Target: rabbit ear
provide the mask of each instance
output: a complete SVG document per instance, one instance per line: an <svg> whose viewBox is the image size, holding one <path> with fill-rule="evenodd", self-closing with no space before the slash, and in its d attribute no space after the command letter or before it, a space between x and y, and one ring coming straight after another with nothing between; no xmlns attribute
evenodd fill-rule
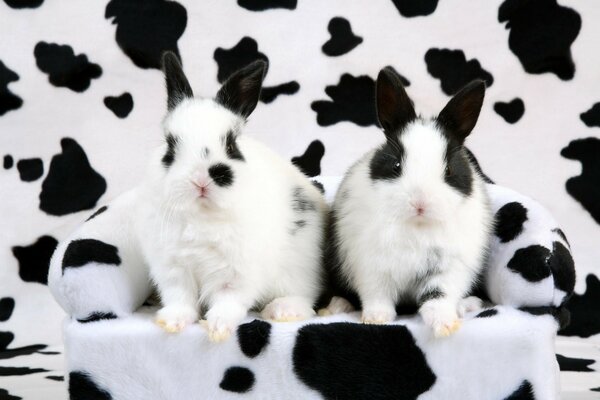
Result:
<svg viewBox="0 0 600 400"><path fill-rule="evenodd" d="M177 55L170 51L163 53L162 60L163 71L165 76L168 97L167 102L169 111L173 110L182 100L193 97L193 93L190 85L183 71L181 64Z"/></svg>
<svg viewBox="0 0 600 400"><path fill-rule="evenodd" d="M381 70L377 78L376 91L376 106L378 119L387 136L396 133L400 130L407 124L417 118L411 99L408 96L403 86L400 75L390 65Z"/></svg>
<svg viewBox="0 0 600 400"><path fill-rule="evenodd" d="M468 84L456 94L447 104L437 117L438 122L447 132L450 135L462 144L473 129L478 119L483 102L486 87L484 81L480 80L475 80Z"/></svg>
<svg viewBox="0 0 600 400"><path fill-rule="evenodd" d="M235 113L247 118L255 108L258 103L264 77L268 67L268 62L261 60L257 60L234 73L228 78L215 97L217 102Z"/></svg>

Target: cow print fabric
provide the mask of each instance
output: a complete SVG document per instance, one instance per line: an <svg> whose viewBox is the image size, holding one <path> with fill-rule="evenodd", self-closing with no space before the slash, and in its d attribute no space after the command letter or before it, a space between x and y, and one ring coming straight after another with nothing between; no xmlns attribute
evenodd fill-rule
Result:
<svg viewBox="0 0 600 400"><path fill-rule="evenodd" d="M590 360L589 372L565 371L563 378L564 397L592 398L600 380L597 363L600 358L600 251L600 82L597 78L597 3L593 0L499 0L488 2L409 0L346 3L342 0L309 3L295 0L246 0L212 3L177 0L109 0L65 4L40 0L3 0L0 4L0 52L0 147L4 165L0 172L2 231L0 242L0 355L11 358L11 366L0 366L0 399L28 398L23 388L43 388L43 398L66 398L61 368L60 322L64 315L49 294L46 285L48 262L57 242L94 213L101 219L102 204L136 184L154 145L162 141L160 124L166 106L159 57L165 49L177 53L202 94L212 93L231 71L259 57L271 61L260 103L244 132L264 141L320 183L324 176L340 176L361 153L383 141L375 119L374 80L380 67L391 65L403 75L408 92L425 116L437 111L460 86L477 77L488 84L483 112L469 144L487 174L498 182L537 199L553 213L568 239L546 249L560 258L569 248L578 270L575 292L566 305L572 322L560 332L557 350L563 357ZM518 236L523 214L515 211L502 216L511 222L495 228L502 239ZM511 399L533 398L526 379L515 385ZM539 277L517 261L511 264L522 276ZM117 268L115 253L103 257L106 268ZM94 391L81 370L78 387ZM562 287L571 287L570 275L560 279ZM488 310L481 319L496 317ZM105 398L101 388L93 394Z"/></svg>

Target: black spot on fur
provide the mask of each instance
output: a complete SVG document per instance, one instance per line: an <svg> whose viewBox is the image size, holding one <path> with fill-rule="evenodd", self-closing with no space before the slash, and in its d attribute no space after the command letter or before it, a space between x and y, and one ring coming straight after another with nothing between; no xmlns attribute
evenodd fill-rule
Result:
<svg viewBox="0 0 600 400"><path fill-rule="evenodd" d="M36 180L40 178L43 174L43 161L37 157L32 159L22 159L17 162L17 168L19 172L20 178L23 182L31 182Z"/></svg>
<svg viewBox="0 0 600 400"><path fill-rule="evenodd" d="M448 95L453 95L466 85L474 80L479 79L484 80L489 88L493 83L493 76L480 65L479 61L475 59L467 60L463 51L459 50L442 49L432 48L427 51L425 55L425 61L427 65L428 72L434 77L440 79L442 90Z"/></svg>
<svg viewBox="0 0 600 400"><path fill-rule="evenodd" d="M320 194L325 194L325 189L322 183L315 180L312 180L311 183L322 193Z"/></svg>
<svg viewBox="0 0 600 400"><path fill-rule="evenodd" d="M271 325L265 321L255 320L254 321L240 325L237 331L237 336L240 348L245 355L250 358L253 358L259 355L264 348L268 345L270 337Z"/></svg>
<svg viewBox="0 0 600 400"><path fill-rule="evenodd" d="M495 184L494 183L483 171L476 157L475 156L468 148L464 147L464 151L470 163L477 173L481 176L485 183L491 184Z"/></svg>
<svg viewBox="0 0 600 400"><path fill-rule="evenodd" d="M564 232L560 228L556 228L552 230L552 232L557 233L564 242L569 246L570 246L570 244Z"/></svg>
<svg viewBox="0 0 600 400"><path fill-rule="evenodd" d="M62 262L63 274L66 268L76 268L84 266L89 263L97 263L113 265L117 266L121 264L121 259L119 256L117 247L95 239L78 239L70 242L65 251Z"/></svg>
<svg viewBox="0 0 600 400"><path fill-rule="evenodd" d="M12 395L5 389L0 388L0 399L5 400L22 400L22 397ZM4 1L8 1L10 0L6 0Z"/></svg>
<svg viewBox="0 0 600 400"><path fill-rule="evenodd" d="M89 62L87 56L84 54L75 55L73 49L67 45L61 45L54 43L47 43L42 41L36 44L34 51L37 66L41 71L46 73L51 84L58 87L66 87L76 92L83 92L90 86L91 80L100 77L102 73L102 69L99 65Z"/></svg>
<svg viewBox="0 0 600 400"><path fill-rule="evenodd" d="M367 399L372 400L393 398L400 400L414 399L431 388L437 379L428 364L423 353L406 327L401 325L391 326L375 326L346 323L333 323L331 324L312 324L304 326L299 330L293 352L293 366L296 374L302 382L318 392L326 399L342 400L347 399ZM365 342L373 345L365 346Z"/></svg>
<svg viewBox="0 0 600 400"><path fill-rule="evenodd" d="M166 136L167 149L162 159L162 163L165 168L167 168L171 166L175 160L176 151L179 140L178 138L168 133Z"/></svg>
<svg viewBox="0 0 600 400"><path fill-rule="evenodd" d="M535 400L533 387L529 381L525 380L521 384L518 389L517 389L509 396L503 400Z"/></svg>
<svg viewBox="0 0 600 400"><path fill-rule="evenodd" d="M49 372L48 370L40 368L18 367L6 367L0 366L0 376L22 376L27 375L44 372Z"/></svg>
<svg viewBox="0 0 600 400"><path fill-rule="evenodd" d="M273 102L279 95L291 95L296 93L300 90L300 85L295 81L292 81L274 86L267 87L263 87L260 94L260 101L266 104Z"/></svg>
<svg viewBox="0 0 600 400"><path fill-rule="evenodd" d="M10 7L15 9L32 8L36 8L40 6L45 1L43 0L4 0L6 4Z"/></svg>
<svg viewBox="0 0 600 400"><path fill-rule="evenodd" d="M297 4L297 0L238 0L237 2L239 6L240 6L251 11L265 11L271 9L287 9L292 10L296 8Z"/></svg>
<svg viewBox="0 0 600 400"><path fill-rule="evenodd" d="M556 353L556 357L561 371L582 372L592 372L596 371L589 367L590 365L595 363L595 359L589 359L573 358L567 357Z"/></svg>
<svg viewBox="0 0 600 400"><path fill-rule="evenodd" d="M494 308L489 308L477 314L475 318L486 318L491 317L498 314L498 310Z"/></svg>
<svg viewBox="0 0 600 400"><path fill-rule="evenodd" d="M506 266L514 272L518 273L526 280L530 282L538 282L550 276L551 272L548 261L551 255L550 250L540 245L531 245L529 247L518 249Z"/></svg>
<svg viewBox="0 0 600 400"><path fill-rule="evenodd" d="M553 275L555 287L560 290L566 292L567 298L571 295L574 289L576 280L576 275L574 262L570 252L562 243L555 241L553 244L553 248L552 255L548 262Z"/></svg>
<svg viewBox="0 0 600 400"><path fill-rule="evenodd" d="M585 112L580 114L581 120L589 127L600 127L600 102L594 104L592 108L591 108Z"/></svg>
<svg viewBox="0 0 600 400"><path fill-rule="evenodd" d="M581 204L592 216L597 223L600 224L600 185L597 183L600 182L600 138L590 137L583 139L578 139L571 142L567 147L562 149L561 154L564 158L581 161L582 167L582 171L581 175L568 179L566 185L567 192Z"/></svg>
<svg viewBox="0 0 600 400"><path fill-rule="evenodd" d="M57 240L50 236L41 236L34 244L23 246L13 246L12 252L19 264L19 275L22 280L26 282L35 282L47 284L47 278L50 259L58 243Z"/></svg>
<svg viewBox="0 0 600 400"><path fill-rule="evenodd" d="M62 382L64 381L64 376L55 376L49 375L51 376L46 376L45 378L50 380Z"/></svg>
<svg viewBox="0 0 600 400"><path fill-rule="evenodd" d="M495 214L495 235L499 238L502 243L506 243L515 239L523 232L523 224L528 220L527 215L527 210L520 202L511 202L502 206Z"/></svg>
<svg viewBox="0 0 600 400"><path fill-rule="evenodd" d="M134 105L133 98L131 94L126 92L118 96L108 96L104 98L104 103L106 107L110 110L119 118L126 118L132 110Z"/></svg>
<svg viewBox="0 0 600 400"><path fill-rule="evenodd" d="M15 305L15 300L11 297L5 297L0 299L0 322L7 321L11 316L13 312Z"/></svg>
<svg viewBox="0 0 600 400"><path fill-rule="evenodd" d="M520 120L523 115L525 111L525 106L523 100L519 98L515 98L509 102L498 102L494 103L494 111L504 119L507 123L513 124Z"/></svg>
<svg viewBox="0 0 600 400"><path fill-rule="evenodd" d="M395 179L401 176L404 159L405 150L401 142L396 141L392 144L389 140L379 147L375 152L369 163L369 172L371 180L390 180Z"/></svg>
<svg viewBox="0 0 600 400"><path fill-rule="evenodd" d="M86 218L86 222L89 221L94 218L106 211L109 208L106 206L102 206L96 211L87 219Z"/></svg>
<svg viewBox="0 0 600 400"><path fill-rule="evenodd" d="M118 317L114 313L110 312L93 312L86 317L81 319L76 319L80 323L87 323L105 320L117 319Z"/></svg>
<svg viewBox="0 0 600 400"><path fill-rule="evenodd" d="M299 187L294 187L292 197L292 209L295 211L300 213L310 211L316 211L316 205L307 197L303 188L298 186Z"/></svg>
<svg viewBox="0 0 600 400"><path fill-rule="evenodd" d="M172 51L180 58L177 42L184 32L187 24L187 13L185 8L175 1L155 0L144 0L143 6L136 0L110 0L107 5L105 11L105 19L112 19L112 23L117 25L116 32L116 40L120 48L131 60L137 66L144 69L150 68L161 69L161 59L163 52Z"/></svg>
<svg viewBox="0 0 600 400"><path fill-rule="evenodd" d="M472 169L471 169L468 157L463 150L463 147L453 143L451 139L447 146L445 154L446 167L444 179L447 184L465 196L469 196L472 192L473 180Z"/></svg>
<svg viewBox="0 0 600 400"><path fill-rule="evenodd" d="M227 156L231 159L241 161L245 161L245 159L239 148L237 144L236 138L233 132L228 132L225 139L225 147Z"/></svg>
<svg viewBox="0 0 600 400"><path fill-rule="evenodd" d="M13 93L8 89L8 84L15 81L19 80L19 75L14 72L7 67L5 65L1 60L0 62L0 116L4 115L6 112L20 108L22 106L23 102L21 98Z"/></svg>
<svg viewBox="0 0 600 400"><path fill-rule="evenodd" d="M499 7L498 18L499 22L507 22L507 29L510 29L509 40L509 46L511 50L518 58L526 72L533 74L539 74L549 72L556 74L561 80L568 80L573 78L575 71L575 66L572 59L570 47L577 37L581 27L581 18L577 12L570 8L559 5L556 0L539 0L533 1L507 0Z"/></svg>
<svg viewBox="0 0 600 400"><path fill-rule="evenodd" d="M14 164L14 160L12 156L10 155L5 155L3 159L3 167L4 169L8 169L12 168Z"/></svg>
<svg viewBox="0 0 600 400"><path fill-rule="evenodd" d="M402 16L407 17L426 16L432 14L435 10L438 4L438 0L392 0L395 6L398 10Z"/></svg>
<svg viewBox="0 0 600 400"><path fill-rule="evenodd" d="M251 390L253 385L254 385L255 379L253 372L248 369L249 368L234 366L236 367L231 367L226 370L222 379L219 385L221 389L232 392L239 393L245 393Z"/></svg>
<svg viewBox="0 0 600 400"><path fill-rule="evenodd" d="M363 42L363 39L353 33L349 21L341 17L333 17L328 24L328 30L330 33L331 37L322 47L322 51L329 56L339 56L347 53Z"/></svg>
<svg viewBox="0 0 600 400"><path fill-rule="evenodd" d="M258 45L256 41L249 37L243 37L235 46L230 49L218 48L214 51L214 58L218 65L218 71L217 78L220 83L222 83L235 72L248 65L252 62L259 59L268 62L268 59L266 55L258 51Z"/></svg>
<svg viewBox="0 0 600 400"><path fill-rule="evenodd" d="M418 298L417 302L419 306L422 305L428 301L438 299L444 297L445 295L440 289L436 288L430 288L428 289L427 289L418 296Z"/></svg>
<svg viewBox="0 0 600 400"><path fill-rule="evenodd" d="M234 180L233 172L229 166L221 163L219 163L214 165L209 168L208 172L210 176L215 183L216 184L221 187L226 187L232 185Z"/></svg>
<svg viewBox="0 0 600 400"><path fill-rule="evenodd" d="M549 315L553 317L556 321L560 329L564 329L565 327L569 325L571 319L571 315L568 309L564 306L557 307L549 306L540 306L536 307L523 307L519 308L520 311L528 313L532 315L537 316Z"/></svg>
<svg viewBox="0 0 600 400"><path fill-rule="evenodd" d="M110 393L96 384L87 373L79 371L69 372L69 388L68 388L70 400L112 400Z"/></svg>
<svg viewBox="0 0 600 400"><path fill-rule="evenodd" d="M49 171L42 184L42 190L39 196L40 200L40 209L51 215L60 216L80 211L94 208L98 200L106 190L106 180L92 168L84 151L76 141L70 138L63 138L61 142L62 152L52 157Z"/></svg>
<svg viewBox="0 0 600 400"><path fill-rule="evenodd" d="M575 293L566 304L566 308L571 312L571 323L565 328L558 333L564 336L576 336L586 338L594 335L600 333L600 318L597 317L600 315L600 282L595 275L589 274L586 279L586 291L582 294Z"/></svg>
<svg viewBox="0 0 600 400"><path fill-rule="evenodd" d="M305 151L301 156L296 156L291 159L292 163L298 167L303 173L309 177L314 177L321 174L321 170L320 163L325 153L325 147L320 140L314 140L309 145Z"/></svg>

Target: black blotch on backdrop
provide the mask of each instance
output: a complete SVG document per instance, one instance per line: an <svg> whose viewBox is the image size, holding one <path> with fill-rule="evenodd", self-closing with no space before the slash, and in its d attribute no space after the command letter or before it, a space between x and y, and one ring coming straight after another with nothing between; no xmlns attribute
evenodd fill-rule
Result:
<svg viewBox="0 0 600 400"><path fill-rule="evenodd" d="M32 8L36 8L40 6L45 1L43 0L4 0L6 4L10 7L15 9Z"/></svg>
<svg viewBox="0 0 600 400"><path fill-rule="evenodd" d="M494 308L489 308L477 314L475 318L486 318L491 317L498 314L498 310Z"/></svg>
<svg viewBox="0 0 600 400"><path fill-rule="evenodd" d="M428 72L434 77L440 79L442 89L446 95L453 95L461 89L467 84L476 79L480 79L485 81L487 87L491 86L494 80L492 75L482 67L478 60L475 59L467 60L463 51L459 50L442 49L432 48L427 51L425 55L425 60Z"/></svg>
<svg viewBox="0 0 600 400"><path fill-rule="evenodd" d="M112 397L110 393L96 384L87 373L79 371L69 372L69 385L68 389L70 400L112 400Z"/></svg>
<svg viewBox="0 0 600 400"><path fill-rule="evenodd" d="M119 118L126 118L132 110L134 105L133 98L131 94L126 92L118 96L109 96L105 97L103 101L106 107L110 110Z"/></svg>
<svg viewBox="0 0 600 400"><path fill-rule="evenodd" d="M22 397L12 395L5 389L0 388L0 399L5 400L22 400Z"/></svg>
<svg viewBox="0 0 600 400"><path fill-rule="evenodd" d="M373 399L375 394L379 394L376 398L414 399L431 388L436 381L436 377L429 366L423 353L406 327L401 325L391 326L376 326L346 323L333 323L329 324L308 324L299 329L293 351L293 364L294 372L303 383L317 391L326 399ZM377 343L377 346L365 346L364 343Z"/></svg>
<svg viewBox="0 0 600 400"><path fill-rule="evenodd" d="M12 332L8 332L0 331L0 352L5 350L8 346L14 339L14 335Z"/></svg>
<svg viewBox="0 0 600 400"><path fill-rule="evenodd" d="M395 6L398 10L402 16L407 17L426 16L432 14L435 10L438 4L438 0L392 0Z"/></svg>
<svg viewBox="0 0 600 400"><path fill-rule="evenodd" d="M0 299L0 322L7 321L11 316L13 312L15 305L15 300L11 297L5 297Z"/></svg>
<svg viewBox="0 0 600 400"><path fill-rule="evenodd" d="M325 153L325 147L322 142L318 140L314 140L309 145L305 151L301 156L296 156L291 159L292 163L298 167L303 173L309 177L312 177L320 175L321 171L320 163Z"/></svg>
<svg viewBox="0 0 600 400"><path fill-rule="evenodd" d="M584 338L600 333L600 318L597 317L600 315L600 282L595 275L589 274L586 279L586 291L582 294L574 293L570 299L566 304L566 308L571 312L571 323L559 332L560 335L567 336L576 336Z"/></svg>
<svg viewBox="0 0 600 400"><path fill-rule="evenodd" d="M64 376L55 376L49 375L51 376L46 376L45 378L50 380L62 382L64 381Z"/></svg>
<svg viewBox="0 0 600 400"><path fill-rule="evenodd" d="M31 182L36 180L40 178L43 174L43 161L39 158L35 158L31 159L22 159L17 162L17 167L21 180L25 182Z"/></svg>
<svg viewBox="0 0 600 400"><path fill-rule="evenodd" d="M229 49L217 48L214 52L214 58L218 66L217 80L222 84L228 77L238 70L246 66L252 62L259 59L268 62L268 57L264 54L258 51L258 44L254 39L246 36L241 39L235 46Z"/></svg>
<svg viewBox="0 0 600 400"><path fill-rule="evenodd" d="M263 87L260 94L260 101L266 104L270 103L276 99L280 95L291 95L297 93L301 86L295 81L291 81L279 85L267 87Z"/></svg>
<svg viewBox="0 0 600 400"><path fill-rule="evenodd" d="M534 391L532 386L530 382L525 379L518 388L510 395L503 400L536 400L534 396Z"/></svg>
<svg viewBox="0 0 600 400"><path fill-rule="evenodd" d="M0 360L9 359L16 357L30 355L36 353L41 353L40 351L46 348L48 345L38 344L34 344L36 345L31 345L17 348L5 349L0 352Z"/></svg>
<svg viewBox="0 0 600 400"><path fill-rule="evenodd" d="M43 72L48 74L48 78L51 84L58 87L66 87L76 92L83 92L90 86L91 80L100 77L102 73L102 68L98 65L88 61L88 57L84 54L75 55L72 47L65 45L61 45L54 43L47 43L42 41L37 43L34 49L34 54L38 68Z"/></svg>
<svg viewBox="0 0 600 400"><path fill-rule="evenodd" d="M102 206L97 210L88 218L87 218L85 222L89 221L93 219L104 212L108 209L108 206Z"/></svg>
<svg viewBox="0 0 600 400"><path fill-rule="evenodd" d="M224 375L220 383L220 388L227 391L238 393L243 393L247 392L252 389L253 384L254 386L255 378L253 372L247 368L243 367L234 366L229 368L225 371Z"/></svg>
<svg viewBox="0 0 600 400"><path fill-rule="evenodd" d="M598 224L600 224L600 185L597 183L600 182L600 138L590 137L589 138L579 139L571 141L569 145L561 150L561 155L568 159L581 161L582 167L582 171L581 175L569 178L566 183L566 191L587 210Z"/></svg>
<svg viewBox="0 0 600 400"><path fill-rule="evenodd" d="M577 37L581 27L581 17L575 10L557 4L557 0L506 0L499 8L498 17L499 23L507 22L506 28L510 30L508 42L510 50L517 56L526 72L532 74L553 73L563 80L572 79L575 73L575 65L572 58L570 47Z"/></svg>
<svg viewBox="0 0 600 400"><path fill-rule="evenodd" d="M347 19L340 17L333 17L328 24L328 30L331 36L331 37L327 42L322 45L322 52L329 56L340 56L349 52L364 41L362 38L355 35L352 31L350 23Z"/></svg>
<svg viewBox="0 0 600 400"><path fill-rule="evenodd" d="M513 124L520 120L523 115L525 111L525 106L523 100L519 98L515 98L509 102L498 102L494 103L494 111L504 119L508 123Z"/></svg>
<svg viewBox="0 0 600 400"><path fill-rule="evenodd" d="M8 84L15 81L19 80L19 75L5 66L5 65L0 59L0 116L4 115L6 112L20 108L23 102L21 98L13 93L8 89Z"/></svg>
<svg viewBox="0 0 600 400"><path fill-rule="evenodd" d="M48 370L41 368L18 367L6 367L0 366L0 376L20 376L33 374L43 372L49 372Z"/></svg>
<svg viewBox="0 0 600 400"><path fill-rule="evenodd" d="M243 324L238 327L237 334L238 342L241 350L248 358L253 358L259 355L264 348L268 345L270 337L271 325L267 322L259 320L255 320L251 322Z"/></svg>
<svg viewBox="0 0 600 400"><path fill-rule="evenodd" d="M588 366L595 363L595 360L591 359L572 358L568 357L558 354L556 354L556 358L558 362L561 371L584 372L593 372L595 371Z"/></svg>
<svg viewBox="0 0 600 400"><path fill-rule="evenodd" d="M580 114L581 120L589 127L600 127L600 102L594 104L590 109L585 112Z"/></svg>
<svg viewBox="0 0 600 400"><path fill-rule="evenodd" d="M292 10L296 8L297 4L297 0L238 0L237 2L239 6L240 6L251 11L265 11L271 9L279 9L279 8Z"/></svg>
<svg viewBox="0 0 600 400"><path fill-rule="evenodd" d="M5 155L3 159L3 167L4 169L8 169L12 168L14 164L14 160L12 156L10 155Z"/></svg>
<svg viewBox="0 0 600 400"><path fill-rule="evenodd" d="M80 323L88 323L100 321L104 320L108 320L117 319L118 317L114 313L110 312L93 312L86 317L81 319L76 319Z"/></svg>
<svg viewBox="0 0 600 400"><path fill-rule="evenodd" d="M144 0L142 4L137 0L110 0L107 5L105 11L105 19L112 19L112 23L117 25L115 37L118 45L136 66L145 69L151 68L162 69L161 58L164 51L173 51L181 60L177 42L184 32L187 24L187 11L182 5L174 1L158 0Z"/></svg>
<svg viewBox="0 0 600 400"><path fill-rule="evenodd" d="M14 246L11 251L19 263L19 275L22 280L26 282L35 282L47 284L47 278L50 259L58 243L56 239L50 236L40 236L34 244L23 246Z"/></svg>
<svg viewBox="0 0 600 400"><path fill-rule="evenodd" d="M495 231L495 235L499 238L502 243L506 243L515 239L521 234L524 228L524 224L527 220L527 210L520 202L511 202L504 205L496 212L494 220Z"/></svg>
<svg viewBox="0 0 600 400"><path fill-rule="evenodd" d="M99 240L93 239L78 239L70 242L64 253L62 261L62 269L64 274L66 268L78 268L93 262L97 263L113 265L117 266L121 264L121 259L119 256L117 247Z"/></svg>
<svg viewBox="0 0 600 400"><path fill-rule="evenodd" d="M598 388L594 388L590 389L590 391L599 392L600 392L600 387L596 387Z"/></svg>
<svg viewBox="0 0 600 400"><path fill-rule="evenodd" d="M76 141L70 138L62 138L61 143L62 152L52 157L48 173L42 184L42 190L39 196L41 210L51 215L60 216L80 211L94 208L97 202L107 189L106 180L92 168L84 151Z"/></svg>
<svg viewBox="0 0 600 400"><path fill-rule="evenodd" d="M520 274L523 278L529 282L538 282L550 276L551 272L550 267L547 261L551 255L550 250L543 246L539 245L532 245L525 248L521 248L517 250L507 264L508 269Z"/></svg>

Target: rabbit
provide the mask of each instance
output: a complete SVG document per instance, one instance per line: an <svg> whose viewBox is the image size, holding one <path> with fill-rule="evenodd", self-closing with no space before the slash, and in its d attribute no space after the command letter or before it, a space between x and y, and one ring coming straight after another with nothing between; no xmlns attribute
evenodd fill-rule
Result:
<svg viewBox="0 0 600 400"><path fill-rule="evenodd" d="M71 239L85 238L96 249L111 251L108 257L75 257L78 262L71 268L72 250L83 249L65 241L53 257L50 278L53 293L67 310L73 310L85 321L98 317L118 317L133 311L143 295L149 295L152 282L157 288L162 304L154 321L168 332L178 332L199 319L200 311L206 311L202 323L207 330L209 339L216 342L227 339L250 309L262 310L261 317L278 321L306 319L315 314L313 308L323 285L322 250L328 206L322 194L299 169L256 140L242 135L244 124L258 103L262 82L268 66L265 61L256 61L236 72L223 84L214 99L195 97L177 56L169 51L162 57L167 90L167 114L163 121L164 141L153 155L146 176L139 186L109 205L107 210L82 226ZM104 299L97 291L77 287L75 281L86 271L102 273L110 291L110 283L125 278L123 289ZM96 268L97 262L86 264L86 260L109 262L117 268ZM86 298L85 308L74 306L76 291L78 298ZM138 294L128 294L127 289L141 286ZM139 265L146 264L145 280ZM94 304L102 311L94 313ZM99 278L85 278L88 283ZM101 241L90 241L96 235Z"/></svg>
<svg viewBox="0 0 600 400"><path fill-rule="evenodd" d="M362 322L368 324L382 324L392 321L396 315L396 307L405 304L416 304L425 324L431 328L435 337L448 336L460 328L460 316L465 312L479 308L482 303L475 297L466 297L481 273L490 239L493 218L483 178L469 161L464 142L476 124L484 98L485 86L484 81L473 81L458 92L435 118L427 119L417 115L396 71L391 66L380 70L376 85L376 107L378 120L385 134L386 142L368 152L349 168L336 194L331 210L326 258L330 279L330 294L335 295L321 314L345 312L362 307Z"/></svg>

